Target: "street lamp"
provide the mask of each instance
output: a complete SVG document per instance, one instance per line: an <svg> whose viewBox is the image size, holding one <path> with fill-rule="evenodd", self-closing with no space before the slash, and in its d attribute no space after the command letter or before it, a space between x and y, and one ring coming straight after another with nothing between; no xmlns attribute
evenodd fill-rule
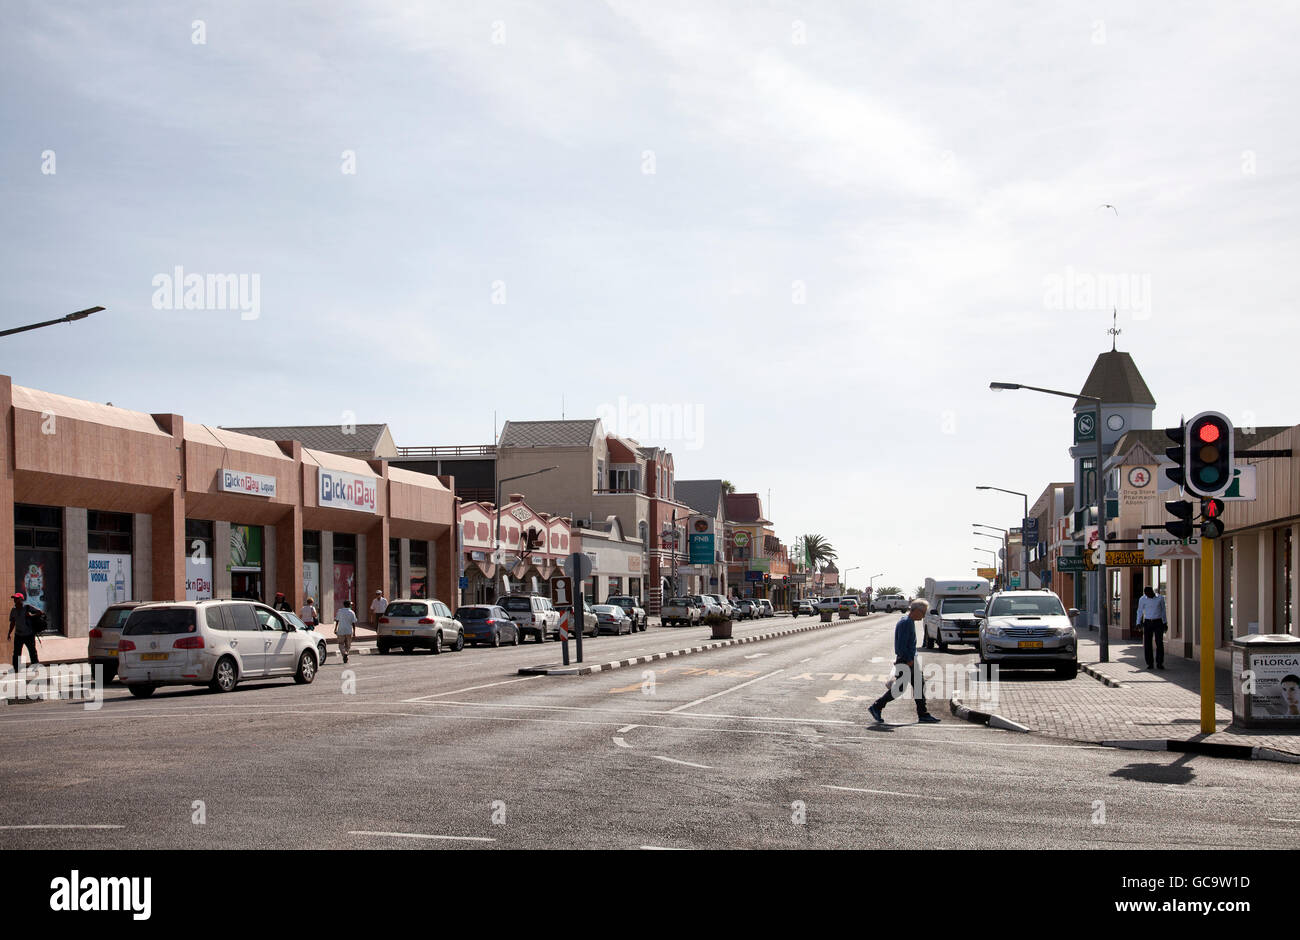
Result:
<svg viewBox="0 0 1300 940"><path fill-rule="evenodd" d="M844 582L842 587L846 592L848 589L848 573L854 570L861 570L861 566L853 566L853 567L846 569L843 574Z"/></svg>
<svg viewBox="0 0 1300 940"><path fill-rule="evenodd" d="M1028 564L1028 543L1024 527L1028 519L1028 499L1027 494L987 485L977 485L976 490L993 490L1009 494L1022 496L1024 503L1024 515L1022 519L1022 567L1025 587L1027 590L1029 573Z"/></svg>
<svg viewBox="0 0 1300 940"><path fill-rule="evenodd" d="M502 485L505 483L558 469L558 465L498 480L496 499L496 537L493 558L495 564L500 565L502 560L501 547L501 501ZM580 584L575 583L575 590L581 590Z"/></svg>
<svg viewBox="0 0 1300 940"><path fill-rule="evenodd" d="M60 323L70 323L87 317L92 314L105 310L104 306L96 306L69 314L65 316L25 326L0 331L0 336L7 336L13 334L36 329Z"/></svg>
<svg viewBox="0 0 1300 940"><path fill-rule="evenodd" d="M1102 401L1099 397L1048 389L1013 383L991 382L990 389L994 391L1011 390L1027 390L1094 403L1094 431L1096 446L1095 480L1096 484L1096 509L1099 545L1104 545L1106 538L1105 496L1103 482ZM1109 662L1108 630L1109 592L1105 562L1104 549L1097 567L1098 587L1097 592L1101 609L1099 613L1100 635L1100 662Z"/></svg>

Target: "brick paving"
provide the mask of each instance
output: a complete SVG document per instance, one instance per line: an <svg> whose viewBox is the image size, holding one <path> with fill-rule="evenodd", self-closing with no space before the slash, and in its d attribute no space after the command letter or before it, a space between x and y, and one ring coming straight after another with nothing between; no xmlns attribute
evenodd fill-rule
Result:
<svg viewBox="0 0 1300 940"><path fill-rule="evenodd" d="M1029 727L1034 732L1084 742L1193 741L1267 748L1300 756L1300 733L1264 733L1232 727L1230 671L1223 669L1215 670L1216 732L1205 736L1200 731L1199 663L1176 656L1167 656L1164 671L1147 671L1141 642L1110 640L1110 663L1101 663L1096 635L1080 635L1080 666L1119 685L1113 686L1083 670L1073 681L1058 680L1051 672L1002 673L996 707L968 696L961 699L964 705L995 713Z"/></svg>

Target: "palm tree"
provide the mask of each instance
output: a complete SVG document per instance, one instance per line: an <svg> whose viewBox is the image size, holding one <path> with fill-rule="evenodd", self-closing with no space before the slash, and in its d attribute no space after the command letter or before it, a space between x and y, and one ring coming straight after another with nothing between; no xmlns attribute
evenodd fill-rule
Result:
<svg viewBox="0 0 1300 940"><path fill-rule="evenodd" d="M837 554L829 542L822 536L815 534L808 534L803 536L803 561L815 571L820 571L829 563L837 558Z"/></svg>
<svg viewBox="0 0 1300 940"><path fill-rule="evenodd" d="M721 483L722 489L724 494L732 494L736 491L734 485L728 480L722 480Z"/></svg>

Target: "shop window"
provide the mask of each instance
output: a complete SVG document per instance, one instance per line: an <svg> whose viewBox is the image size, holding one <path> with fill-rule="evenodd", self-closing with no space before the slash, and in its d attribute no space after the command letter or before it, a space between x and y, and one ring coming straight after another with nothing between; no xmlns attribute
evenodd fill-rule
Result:
<svg viewBox="0 0 1300 940"><path fill-rule="evenodd" d="M400 549L401 539L389 538L389 589L390 593L394 592L398 589L400 573Z"/></svg>
<svg viewBox="0 0 1300 940"><path fill-rule="evenodd" d="M303 556L304 562L314 562L319 563L321 560L321 532L317 530L304 530L303 535Z"/></svg>
<svg viewBox="0 0 1300 940"><path fill-rule="evenodd" d="M62 609L63 590L62 577L63 560L61 554L63 512L61 508L15 504L14 509L14 570L16 589L25 595L27 604L46 613L46 629L63 632Z"/></svg>
<svg viewBox="0 0 1300 940"><path fill-rule="evenodd" d="M622 587L622 577L608 577L608 590L607 597L614 596L618 596L623 594Z"/></svg>
<svg viewBox="0 0 1300 940"><path fill-rule="evenodd" d="M345 563L356 564L356 535L348 533L335 533L333 543L333 562L338 563Z"/></svg>
<svg viewBox="0 0 1300 940"><path fill-rule="evenodd" d="M87 515L87 545L89 553L108 554L130 554L132 550L132 515L128 513L112 513L91 510Z"/></svg>
<svg viewBox="0 0 1300 940"><path fill-rule="evenodd" d="M410 564L410 581L406 587L408 592L406 596L419 599L428 598L428 542L424 540L411 540L409 554Z"/></svg>

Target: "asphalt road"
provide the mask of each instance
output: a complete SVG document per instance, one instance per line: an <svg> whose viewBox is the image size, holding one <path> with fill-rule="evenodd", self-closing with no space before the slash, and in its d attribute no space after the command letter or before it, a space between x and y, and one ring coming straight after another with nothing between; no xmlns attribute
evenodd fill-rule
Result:
<svg viewBox="0 0 1300 940"><path fill-rule="evenodd" d="M138 701L113 684L98 712L65 701L1 707L0 847L115 848L1120 848L1291 847L1300 829L1297 771L1288 765L1116 750L984 728L952 718L943 700L931 703L942 724L918 725L911 701L891 703L880 727L865 712L889 676L895 615L881 614L812 632L579 677L518 676L519 667L559 659L556 644L445 653L355 657L346 667L333 655L312 685L253 681L224 696L199 689L160 689L152 699ZM705 630L652 628L647 633L598 639L588 646L588 660L605 661L698 643ZM782 618L745 626L744 633L791 625ZM967 654L941 654L940 662L965 662Z"/></svg>

